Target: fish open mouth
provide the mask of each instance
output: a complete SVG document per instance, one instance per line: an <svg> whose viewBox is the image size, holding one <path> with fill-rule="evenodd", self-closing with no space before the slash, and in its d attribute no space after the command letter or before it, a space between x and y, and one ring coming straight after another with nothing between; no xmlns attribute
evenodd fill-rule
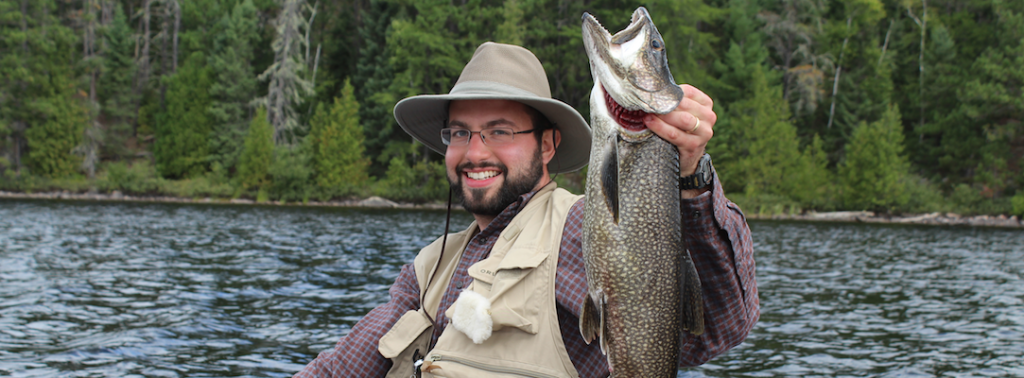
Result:
<svg viewBox="0 0 1024 378"><path fill-rule="evenodd" d="M643 120L648 113L641 110L628 110L615 101L606 90L603 90L606 102L606 106L612 116L618 123L622 127L630 131L637 132L645 130L647 128Z"/></svg>

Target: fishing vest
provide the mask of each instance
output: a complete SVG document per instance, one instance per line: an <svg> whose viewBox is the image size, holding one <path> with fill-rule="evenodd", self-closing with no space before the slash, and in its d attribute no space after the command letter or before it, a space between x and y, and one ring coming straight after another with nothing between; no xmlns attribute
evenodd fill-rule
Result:
<svg viewBox="0 0 1024 378"><path fill-rule="evenodd" d="M419 288L425 296L421 309L406 312L379 341L379 352L394 363L387 377L415 378L416 360L424 361L423 377L579 377L566 351L561 335L556 312L555 277L561 238L568 211L581 197L549 184L540 190L501 233L487 258L470 266L467 271L474 281L466 288L487 297L491 303L490 313L493 323L491 336L478 345L450 324L446 326L433 349L428 350L434 326L427 314L436 314L442 297L469 241L479 230L475 221L465 231L448 235L445 251L441 253L440 239L421 250L414 262ZM427 280L436 267L437 273L428 286ZM450 320L454 305L445 311Z"/></svg>

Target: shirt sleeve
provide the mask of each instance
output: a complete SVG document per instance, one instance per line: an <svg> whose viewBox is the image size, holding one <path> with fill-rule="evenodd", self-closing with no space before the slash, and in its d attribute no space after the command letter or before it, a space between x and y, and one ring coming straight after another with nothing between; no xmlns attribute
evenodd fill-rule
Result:
<svg viewBox="0 0 1024 378"><path fill-rule="evenodd" d="M687 333L684 337L680 359L680 367L700 365L742 343L758 319L760 313L751 236L749 227L740 208L726 198L716 174L711 190L693 199L682 199L681 204L682 219L687 247L700 276L703 294L705 318L705 332L698 337Z"/></svg>
<svg viewBox="0 0 1024 378"><path fill-rule="evenodd" d="M349 334L340 339L334 349L323 351L301 371L294 376L303 378L322 377L384 377L392 365L390 360L382 356L378 350L378 344L381 337L394 326L400 317L408 311L419 309L419 290L414 269L411 264L406 264L402 268L396 281L389 290L390 297L389 301L373 309L354 326Z"/></svg>
<svg viewBox="0 0 1024 378"><path fill-rule="evenodd" d="M750 229L741 210L726 198L716 174L712 190L692 199L683 199L680 206L686 242L702 283L705 319L705 331L700 337L685 333L679 363L680 367L698 366L724 353L743 342L758 319L760 314ZM558 303L578 319L587 288L582 255L582 225L584 200L580 200L570 211L564 230L556 284L556 296ZM581 356L581 361L573 360L581 374L588 370L599 371L598 363L605 370L606 362L594 358L583 351L589 346L585 345L576 329L572 337L562 334L570 356ZM569 325L577 323L577 319L564 321L563 334Z"/></svg>

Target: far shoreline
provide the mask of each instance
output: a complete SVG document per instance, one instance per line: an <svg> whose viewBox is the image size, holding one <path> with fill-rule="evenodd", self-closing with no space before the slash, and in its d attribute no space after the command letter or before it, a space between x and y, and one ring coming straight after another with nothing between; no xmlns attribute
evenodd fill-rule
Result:
<svg viewBox="0 0 1024 378"><path fill-rule="evenodd" d="M189 198L166 196L141 196L125 195L116 191L110 194L98 193L75 193L67 191L59 192L27 193L0 191L0 199L64 200L75 201L160 203L244 205L310 207L365 208L427 210L445 210L445 203L401 203L375 196L359 199L327 201L287 202L272 201L260 202L249 199ZM819 222L843 222L881 224L898 224L968 226L1011 228L1024 228L1024 224L1017 216L993 215L962 216L954 213L909 214L896 216L864 211L838 211L836 212L810 212L803 214L789 214L763 215L752 213L745 213L747 218L753 220L777 220ZM453 206L452 210L463 211L462 206Z"/></svg>
<svg viewBox="0 0 1024 378"><path fill-rule="evenodd" d="M0 191L0 199L62 200L75 201L120 202L155 203L205 204L279 206L310 207L369 208L417 209L428 210L445 210L445 203L400 203L376 196L359 199L324 201L289 202L277 201L270 201L258 202L254 200L242 198L229 199L208 197L200 198L191 198L168 196L148 196L124 195L117 191L109 194L103 193L76 193L67 191L53 192L27 193ZM453 208L462 211L461 207L452 206Z"/></svg>

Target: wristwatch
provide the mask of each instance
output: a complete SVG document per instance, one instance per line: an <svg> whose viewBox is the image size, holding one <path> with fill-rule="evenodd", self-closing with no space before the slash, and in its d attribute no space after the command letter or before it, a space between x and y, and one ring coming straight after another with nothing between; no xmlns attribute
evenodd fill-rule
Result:
<svg viewBox="0 0 1024 378"><path fill-rule="evenodd" d="M696 171L691 175L679 178L679 188L682 190L690 190L703 188L711 184L714 172L713 171L711 158L709 154L705 153L701 158L698 164Z"/></svg>

